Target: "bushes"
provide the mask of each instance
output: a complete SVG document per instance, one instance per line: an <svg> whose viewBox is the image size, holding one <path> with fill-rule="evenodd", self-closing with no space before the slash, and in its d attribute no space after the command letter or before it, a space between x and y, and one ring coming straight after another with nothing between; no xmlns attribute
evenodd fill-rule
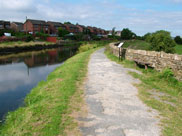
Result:
<svg viewBox="0 0 182 136"><path fill-rule="evenodd" d="M47 40L46 39L49 35L42 32L37 32L36 35L36 37L38 37L43 40Z"/></svg>
<svg viewBox="0 0 182 136"><path fill-rule="evenodd" d="M78 51L79 53L82 52L88 51L88 50L100 47L102 47L110 43L109 41L98 41L96 42L82 42L83 44L79 47Z"/></svg>
<svg viewBox="0 0 182 136"><path fill-rule="evenodd" d="M167 53L173 53L175 52L174 48L176 44L175 43L170 34L171 33L163 30L159 31L158 31L154 33L150 34L146 37L146 41L150 42L151 44L151 46L152 50L159 51L163 51Z"/></svg>
<svg viewBox="0 0 182 136"><path fill-rule="evenodd" d="M88 50L92 49L97 48L97 45L95 44L88 44L80 46L80 47L78 51L79 53L88 51Z"/></svg>
<svg viewBox="0 0 182 136"><path fill-rule="evenodd" d="M174 74L171 69L167 69L169 68L165 69L159 74L160 79L161 78L167 79L174 78Z"/></svg>
<svg viewBox="0 0 182 136"><path fill-rule="evenodd" d="M177 44L182 44L182 38L180 36L176 36L175 39L174 39Z"/></svg>
<svg viewBox="0 0 182 136"><path fill-rule="evenodd" d="M127 28L126 28L122 30L121 33L121 39L123 40L127 40L134 39L136 36L136 34L132 32L132 31Z"/></svg>
<svg viewBox="0 0 182 136"><path fill-rule="evenodd" d="M5 33L11 33L12 36L15 36L15 32L13 30L9 29L4 29L0 30L0 37L5 35L3 34Z"/></svg>
<svg viewBox="0 0 182 136"><path fill-rule="evenodd" d="M24 41L28 42L32 41L34 39L32 35L27 35L26 38L26 40Z"/></svg>
<svg viewBox="0 0 182 136"><path fill-rule="evenodd" d="M63 37L68 34L70 33L66 30L60 27L59 29L58 27L58 35L59 37Z"/></svg>
<svg viewBox="0 0 182 136"><path fill-rule="evenodd" d="M182 84L176 79L174 74L172 70L168 68L164 69L163 68L163 72L162 70L158 75L158 78L161 80L165 80L167 82L169 82L167 83L171 86L175 86L173 87L177 86L181 86Z"/></svg>

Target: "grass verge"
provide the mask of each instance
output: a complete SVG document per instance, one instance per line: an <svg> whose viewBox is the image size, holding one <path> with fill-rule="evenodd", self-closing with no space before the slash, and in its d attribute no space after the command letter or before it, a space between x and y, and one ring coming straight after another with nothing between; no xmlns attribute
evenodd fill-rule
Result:
<svg viewBox="0 0 182 136"><path fill-rule="evenodd" d="M34 41L28 42L18 41L16 42L8 42L0 43L0 48L5 48L9 47L7 48L21 47L32 46L41 45L45 45L45 46L49 45L53 45L55 43L45 42L32 42Z"/></svg>
<svg viewBox="0 0 182 136"><path fill-rule="evenodd" d="M130 72L130 74L134 77L139 79L142 81L141 84L136 85L139 91L139 98L146 104L154 109L158 110L160 114L161 118L160 117L162 128L162 135L165 136L181 136L182 134L182 103L182 82L177 81L174 77L173 73L168 69L166 69L161 72L151 69L145 70L134 65L134 62L128 61L127 60L119 61L117 57L110 53L109 49L107 49L106 54L109 59L125 66L126 67L137 69L143 73L144 74L140 75L134 72Z"/></svg>
<svg viewBox="0 0 182 136"><path fill-rule="evenodd" d="M148 42L141 40L129 40L131 41L126 41L123 46L125 48L135 49L142 50L151 50L150 42L149 44Z"/></svg>
<svg viewBox="0 0 182 136"><path fill-rule="evenodd" d="M177 44L175 47L176 53L182 55L182 45Z"/></svg>
<svg viewBox="0 0 182 136"><path fill-rule="evenodd" d="M139 50L146 50L151 51L152 50L151 47L150 43L147 42L143 40L128 40L130 41L126 41L123 46L125 48L127 48ZM182 45L177 44L175 47L175 53L181 55L182 55Z"/></svg>
<svg viewBox="0 0 182 136"><path fill-rule="evenodd" d="M66 135L65 130L69 125L73 125L72 120L69 115L71 111L70 107L70 103L76 93L78 93L78 84L82 81L86 74L87 69L87 65L89 58L89 56L93 53L94 49L83 52L84 53L80 53L66 61L63 65L59 67L53 72L49 75L46 81L41 81L31 92L25 99L25 107L22 107L13 112L8 113L6 120L4 124L0 126L0 136L30 136L34 135L39 136L49 136Z"/></svg>

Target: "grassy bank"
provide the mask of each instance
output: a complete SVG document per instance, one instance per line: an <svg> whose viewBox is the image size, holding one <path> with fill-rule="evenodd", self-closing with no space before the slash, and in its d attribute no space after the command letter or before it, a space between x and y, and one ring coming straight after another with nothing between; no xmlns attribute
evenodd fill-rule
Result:
<svg viewBox="0 0 182 136"><path fill-rule="evenodd" d="M136 50L138 49L139 50L152 50L150 48L150 44L145 41L139 40L133 40L129 41L126 41L123 46L123 48L137 49Z"/></svg>
<svg viewBox="0 0 182 136"><path fill-rule="evenodd" d="M72 125L72 121L69 116L71 111L70 107L70 102L74 99L73 96L78 93L78 89L81 82L86 74L87 68L87 64L90 56L96 48L95 45L90 45L89 49L83 51L81 48L84 48L84 46L81 47L78 54L66 61L63 65L59 67L53 72L48 76L46 81L42 81L37 85L25 99L25 106L20 108L13 112L8 113L6 120L4 124L0 126L0 136L30 136L34 135L39 136L37 135L44 136L50 136L65 135L65 129L70 125ZM97 45L97 47L104 45L101 41Z"/></svg>
<svg viewBox="0 0 182 136"><path fill-rule="evenodd" d="M131 41L126 41L123 46L125 48L127 48L139 50L149 50L150 51L151 50L151 46L150 43L147 42L142 40L129 40ZM178 54L182 55L182 45L178 45L178 43L175 47L175 53Z"/></svg>
<svg viewBox="0 0 182 136"><path fill-rule="evenodd" d="M106 54L111 60L123 65L126 67L137 69L143 73L142 75L132 72L129 73L136 78L140 79L142 81L141 84L136 85L139 90L139 98L146 104L156 110L159 111L162 128L162 135L165 136L181 136L182 134L182 103L182 82L177 81L174 77L173 72L172 74L171 70L167 69L161 72L151 69L145 70L141 68L137 67L135 67L134 62L128 61L127 60L119 61L117 57L112 54L107 49Z"/></svg>
<svg viewBox="0 0 182 136"><path fill-rule="evenodd" d="M32 46L41 45L45 45L45 46L54 44L55 43L45 42L32 42L34 41L28 42L19 41L15 42L6 42L0 43L0 48L8 48L21 47Z"/></svg>
<svg viewBox="0 0 182 136"><path fill-rule="evenodd" d="M179 44L175 46L175 49L176 53L182 55L182 45L179 45Z"/></svg>

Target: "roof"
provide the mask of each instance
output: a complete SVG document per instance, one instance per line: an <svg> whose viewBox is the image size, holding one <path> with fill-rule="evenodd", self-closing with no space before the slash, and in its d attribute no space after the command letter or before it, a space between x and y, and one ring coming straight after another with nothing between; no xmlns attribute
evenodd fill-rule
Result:
<svg viewBox="0 0 182 136"><path fill-rule="evenodd" d="M59 22L48 21L47 23L53 24L55 26L63 26L63 24Z"/></svg>
<svg viewBox="0 0 182 136"><path fill-rule="evenodd" d="M37 25L43 25L47 24L46 21L42 20L39 20L27 19L28 22L29 20L32 24Z"/></svg>
<svg viewBox="0 0 182 136"><path fill-rule="evenodd" d="M0 24L5 23L11 24L10 23L10 21L8 21L0 20Z"/></svg>
<svg viewBox="0 0 182 136"><path fill-rule="evenodd" d="M77 28L77 26L73 24L63 24L69 27L73 27Z"/></svg>
<svg viewBox="0 0 182 136"><path fill-rule="evenodd" d="M17 25L23 25L23 23L21 22L11 22Z"/></svg>
<svg viewBox="0 0 182 136"><path fill-rule="evenodd" d="M81 25L77 24L76 26L82 27L83 28L87 28L83 25Z"/></svg>

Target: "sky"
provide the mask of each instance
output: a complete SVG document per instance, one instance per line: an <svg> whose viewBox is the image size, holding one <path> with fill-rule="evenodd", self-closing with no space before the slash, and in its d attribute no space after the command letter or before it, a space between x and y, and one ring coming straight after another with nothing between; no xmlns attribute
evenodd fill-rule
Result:
<svg viewBox="0 0 182 136"><path fill-rule="evenodd" d="M116 27L116 30L121 30L124 28L129 28L138 35L143 35L149 32L154 32L158 30L166 30L171 32L172 36L178 35L182 36L182 0L0 0L0 20L18 21L25 22L26 15L30 19L36 19L50 21L64 22L69 21L73 23L77 23L88 26L94 26L110 30L114 27Z"/></svg>

